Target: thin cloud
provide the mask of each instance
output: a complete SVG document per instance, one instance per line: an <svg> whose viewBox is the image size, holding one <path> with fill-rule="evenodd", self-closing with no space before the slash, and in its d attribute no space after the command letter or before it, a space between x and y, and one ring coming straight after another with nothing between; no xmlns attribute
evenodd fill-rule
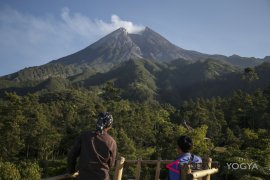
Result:
<svg viewBox="0 0 270 180"><path fill-rule="evenodd" d="M80 13L71 13L68 8L63 8L59 16L49 15L45 17L36 17L30 14L23 13L11 8L2 8L0 12L0 55L0 76L23 68L27 66L31 66L43 64L50 61L75 52L89 45L103 36L121 27L125 27L129 33L137 33L145 28L144 26L136 24L130 21L123 20L115 14L111 16L111 22L106 22L100 19L92 19Z"/></svg>

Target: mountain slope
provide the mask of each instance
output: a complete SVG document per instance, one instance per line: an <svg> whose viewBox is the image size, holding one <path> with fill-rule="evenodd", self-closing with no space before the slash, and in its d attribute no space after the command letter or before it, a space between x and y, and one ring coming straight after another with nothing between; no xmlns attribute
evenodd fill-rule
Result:
<svg viewBox="0 0 270 180"><path fill-rule="evenodd" d="M191 63L187 61L180 60L173 61L168 64L168 67L158 74L159 81L157 86L160 87L158 92L160 101L165 102L170 102L175 105L179 105L181 102L190 98L199 97L207 97L212 94L216 93L222 96L226 95L238 87L233 87L225 93L219 91L219 87L224 85L222 83L227 76L235 74L240 73L240 69L237 68L230 64L226 62L210 59L203 61L198 61L194 63ZM211 82L215 82L216 87L210 87ZM202 92L202 88L206 88L206 92Z"/></svg>
<svg viewBox="0 0 270 180"><path fill-rule="evenodd" d="M238 56L239 55L233 55L228 57L227 58L227 62L228 62L238 67L244 68L247 67L254 67L264 62L266 60L262 59L264 60L258 58L250 57L250 58Z"/></svg>
<svg viewBox="0 0 270 180"><path fill-rule="evenodd" d="M157 100L163 103L170 103L174 105L180 105L182 102L191 98L202 97L225 96L230 95L236 90L240 89L251 92L259 88L264 89L270 84L269 76L270 68L270 63L265 63L255 68L255 72L259 75L259 79L251 83L241 79L243 70L239 69L225 61L209 59L202 61L193 62L181 59L176 60L166 63L140 59L122 62L107 72L92 74L92 70L86 71L83 73L71 76L67 78L63 77L58 77L35 81L30 80L22 82L18 82L0 79L0 95L3 95L5 91L10 92L16 92L19 94L23 94L46 91L57 91L67 89L92 89L96 92L101 92L108 82L112 82L115 88L119 88L121 93L121 98L137 101Z"/></svg>
<svg viewBox="0 0 270 180"><path fill-rule="evenodd" d="M56 63L71 64L82 64L101 65L105 63L111 64L115 64L121 62L134 58L141 58L141 53L139 48L130 38L127 32L124 28L121 28L113 32L96 42L82 50L71 55L64 57L52 62L53 63L58 62Z"/></svg>
<svg viewBox="0 0 270 180"><path fill-rule="evenodd" d="M241 68L257 66L265 61L270 61L268 56L263 59L242 57L235 55L228 57L221 55L211 55L183 49L173 44L159 34L147 27L144 30L137 34L129 34L124 28L120 28L111 33L84 49L75 53L51 62L41 66L27 68L7 76L2 77L2 79L14 81L43 80L52 77L56 77L69 78L83 74L86 76L95 74L97 72L106 72L116 65L132 59L146 59L149 61L154 61L166 63L176 59L184 59L192 62L201 61L209 59L214 59L227 62Z"/></svg>
<svg viewBox="0 0 270 180"><path fill-rule="evenodd" d="M129 35L135 44L140 48L141 52L141 56L145 59L151 59L168 62L168 61L181 58L181 59L190 60L197 60L202 59L207 57L207 55L198 52L185 50L181 48L176 46L163 37L159 34L150 29L150 28L146 27L144 31L143 31L139 34L129 34Z"/></svg>
<svg viewBox="0 0 270 180"><path fill-rule="evenodd" d="M180 58L188 60L197 60L209 57L206 55L198 52L185 50L172 44L166 39L159 34L150 29L151 28L146 27L143 31L137 34L129 34L123 27L113 32L91 45L80 51L68 56L64 57L52 62L52 63L75 64L89 64L93 66L100 66L112 64L117 64L120 62L127 61L131 59L145 59L161 61L168 61Z"/></svg>
<svg viewBox="0 0 270 180"><path fill-rule="evenodd" d="M73 54L59 59L51 62L52 63L75 64L85 64L90 65L93 67L110 67L121 62L130 60L131 59L141 59L156 60L162 62L168 62L175 59L183 59L192 61L205 60L209 58L214 59L220 60L224 60L234 65L242 68L249 67L253 67L262 63L267 60L265 59L241 57L236 55L230 56L204 54L196 51L186 50L175 45L170 42L162 36L148 27L147 26L144 30L136 34L131 34L127 32L124 28L120 28L111 33L89 46L84 49Z"/></svg>
<svg viewBox="0 0 270 180"><path fill-rule="evenodd" d="M141 59L142 60L131 60L123 63L106 73L99 73L82 81L83 87L103 87L108 82L113 82L115 87L122 89L123 97L133 100L137 100L158 99L162 101L170 101L178 99L178 100L182 100L186 99L181 91L190 88L194 89L199 84L215 80L218 81L229 74L234 73L238 73L241 71L228 63L209 59L205 61L199 61L195 63L185 60L179 59L166 64L158 62L145 60Z"/></svg>
<svg viewBox="0 0 270 180"><path fill-rule="evenodd" d="M141 59L142 60L132 60L122 63L108 72L104 73L99 73L84 80L82 84L86 87L90 87L97 86L102 87L108 82L113 82L114 86L118 88L122 89L122 97L134 100L143 101L147 99L154 99L155 94L157 89L155 80L156 80L155 74L161 70L162 65L160 64Z"/></svg>
<svg viewBox="0 0 270 180"><path fill-rule="evenodd" d="M51 64L49 63L50 64L40 65L42 66L32 67L26 68L15 73L2 77L1 79L9 80L17 82L23 82L37 80L43 80L47 79L51 77L60 77L65 78L81 73L86 69L90 69L86 67L77 67L73 65L64 65L60 63Z"/></svg>

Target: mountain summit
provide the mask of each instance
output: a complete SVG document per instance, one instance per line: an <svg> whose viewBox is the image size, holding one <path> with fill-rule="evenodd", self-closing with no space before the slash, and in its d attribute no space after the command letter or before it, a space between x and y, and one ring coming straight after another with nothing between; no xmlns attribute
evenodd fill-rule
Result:
<svg viewBox="0 0 270 180"><path fill-rule="evenodd" d="M91 65L112 64L118 64L118 63L132 59L145 59L161 61L168 61L181 58L187 60L196 60L205 58L207 55L198 52L186 50L176 46L160 35L148 27L147 26L144 30L137 34L128 33L126 29L120 28L114 31L86 48L71 55L56 60L52 63L75 64L83 64L85 63Z"/></svg>

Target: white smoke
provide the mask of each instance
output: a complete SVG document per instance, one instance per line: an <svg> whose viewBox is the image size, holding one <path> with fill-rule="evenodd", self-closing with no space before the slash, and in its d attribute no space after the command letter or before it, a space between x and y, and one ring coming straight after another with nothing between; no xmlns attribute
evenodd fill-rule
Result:
<svg viewBox="0 0 270 180"><path fill-rule="evenodd" d="M66 29L66 31L68 31L71 33L77 34L86 38L96 36L100 34L107 33L105 32L101 32L99 31L100 29L94 21L93 21L89 18L79 13L75 13L72 15L71 16L70 11L68 8L64 8L62 9L61 18L61 23Z"/></svg>
<svg viewBox="0 0 270 180"><path fill-rule="evenodd" d="M80 13L71 13L68 8L63 8L59 16L57 16L50 14L44 17L37 17L33 15L20 12L14 9L5 7L6 8L0 8L0 56L0 75L2 75L16 71L27 66L39 65L47 62L75 52L89 45L103 36L123 26L129 33L136 33L144 29L144 26L136 24L130 21L125 21L115 14L111 16L111 22L106 22L100 19L92 19Z"/></svg>
<svg viewBox="0 0 270 180"><path fill-rule="evenodd" d="M123 20L118 16L114 14L111 17L111 22L104 22L103 20L97 19L93 20L79 13L71 14L70 15L70 10L67 8L63 8L61 15L62 20L63 20L65 25L67 25L69 29L83 36L93 36L93 34L97 34L97 35L101 34L104 35L109 33L121 27L125 28L129 33L137 33L143 30L145 27L141 25L134 24L133 22L129 21L125 21Z"/></svg>
<svg viewBox="0 0 270 180"><path fill-rule="evenodd" d="M137 33L143 30L145 27L141 25L138 25L134 24L130 21L125 21L123 20L118 16L114 14L114 15L111 16L111 23L107 23L102 21L103 20L97 20L96 22L98 26L102 31L106 32L110 32L121 27L125 28L129 33Z"/></svg>

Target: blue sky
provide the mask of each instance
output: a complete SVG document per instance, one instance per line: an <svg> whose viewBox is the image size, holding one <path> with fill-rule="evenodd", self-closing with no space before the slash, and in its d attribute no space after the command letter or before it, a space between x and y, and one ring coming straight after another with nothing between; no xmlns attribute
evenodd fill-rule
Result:
<svg viewBox="0 0 270 180"><path fill-rule="evenodd" d="M121 26L125 27L131 32L135 32L147 26L159 33L175 44L183 48L211 54L221 54L229 56L235 54L248 57L258 57L262 58L270 54L270 0L171 0L167 1L161 0L138 0L134 1L128 0L56 0L0 0L0 75L8 74L29 66L36 66L75 52L89 45L108 33Z"/></svg>

